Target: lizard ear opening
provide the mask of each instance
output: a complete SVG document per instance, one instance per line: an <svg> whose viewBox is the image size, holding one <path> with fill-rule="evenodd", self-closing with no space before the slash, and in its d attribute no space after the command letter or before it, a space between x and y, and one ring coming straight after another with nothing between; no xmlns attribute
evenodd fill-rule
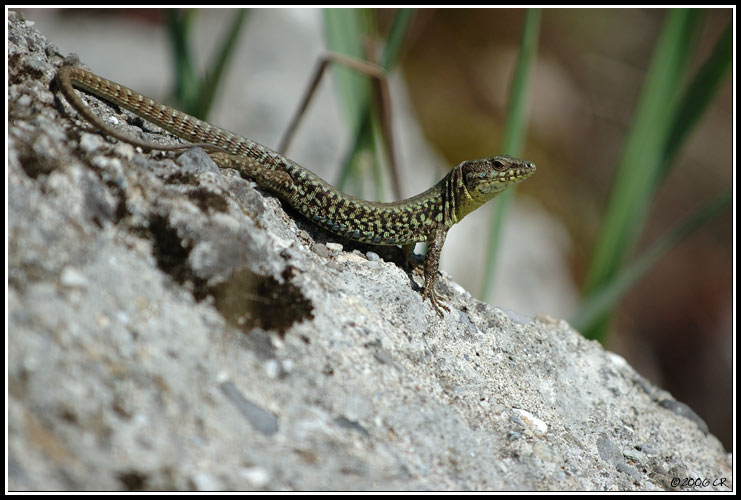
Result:
<svg viewBox="0 0 741 500"><path fill-rule="evenodd" d="M464 162L460 164L461 170L464 176L475 175L484 170L485 168L481 160L470 160Z"/></svg>

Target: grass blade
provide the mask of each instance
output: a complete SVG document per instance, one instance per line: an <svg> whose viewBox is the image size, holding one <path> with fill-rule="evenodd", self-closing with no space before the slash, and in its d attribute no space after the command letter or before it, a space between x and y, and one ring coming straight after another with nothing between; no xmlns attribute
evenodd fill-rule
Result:
<svg viewBox="0 0 741 500"><path fill-rule="evenodd" d="M330 8L324 10L325 25L327 41L330 50L342 54L358 59L365 60L365 49L363 38L370 30L371 21L369 13L363 9L352 9ZM352 130L357 130L364 110L367 106L370 98L370 84L367 78L347 68L334 64L333 71L336 79L341 102L341 107L344 111L346 119Z"/></svg>
<svg viewBox="0 0 741 500"><path fill-rule="evenodd" d="M570 320L571 326L580 331L586 331L612 310L625 293L657 263L661 258L690 234L730 206L732 201L732 189L708 202L690 216L664 235L637 259L622 270L617 277L591 294L581 306L576 316Z"/></svg>
<svg viewBox="0 0 741 500"><path fill-rule="evenodd" d="M644 224L649 205L654 191L665 144L676 115L680 83L689 59L691 42L698 23L699 11L686 9L673 9L668 11L665 23L656 45L646 80L623 151L608 206L601 227L585 284L585 295L589 296L614 278L627 255L633 248ZM610 319L606 316L582 333L587 337L603 339Z"/></svg>
<svg viewBox="0 0 741 500"><path fill-rule="evenodd" d="M199 85L201 90L197 104L198 117L205 119L210 111L212 106L215 95L232 55L248 11L245 9L238 9L231 25L213 59L214 62L201 79Z"/></svg>
<svg viewBox="0 0 741 500"><path fill-rule="evenodd" d="M526 97L528 88L530 72L534 62L537 51L541 13L539 9L528 9L525 20L521 41L521 46L513 78L508 105L506 122L500 152L519 157L524 142L526 121ZM514 197L515 190L513 186L494 199L493 214L489 232L489 237L483 284L480 296L484 299L489 295L494 283L494 273L503 225L504 217Z"/></svg>
<svg viewBox="0 0 741 500"><path fill-rule="evenodd" d="M676 117L673 121L673 127L665 144L662 161L657 173L654 189L660 184L669 172L675 156L691 130L692 130L715 95L719 87L731 68L733 48L732 43L732 27L730 23L717 42L710 57L702 66L684 94Z"/></svg>
<svg viewBox="0 0 741 500"><path fill-rule="evenodd" d="M189 42L189 35L196 12L192 9L164 9L167 26L167 31L172 51L172 60L174 67L174 80L170 100L175 106L192 115L193 110L192 103L197 100L200 89L198 80L195 73L195 66Z"/></svg>
<svg viewBox="0 0 741 500"><path fill-rule="evenodd" d="M351 118L354 131L352 145L344 161L337 183L339 189L344 190L347 183L357 171L359 163L369 156L373 158L373 174L375 189L375 199L379 200L383 199L382 170L376 145L380 143L385 144L388 154L392 154L392 145L387 127L389 122L377 116L371 104L370 83L366 78L361 77L365 85L364 98L355 102ZM390 69L398 59L414 12L413 9L399 9L392 24L379 66L386 70ZM354 42L344 41L348 47L354 47L360 58L364 58L365 54L360 37L362 32L356 31L343 36L356 36ZM340 19L336 9L327 9L327 22L338 23ZM397 172L392 170L392 187L398 198L400 191ZM344 53L348 53L343 46L330 38L329 43L332 50ZM343 22L339 29L328 28L329 32L339 32L344 33L347 22ZM345 94L360 95L360 90L353 92L347 90ZM352 191L360 194L361 188L357 186ZM396 166L392 160L392 169ZM360 23L356 20L355 25ZM379 132L383 128L383 133Z"/></svg>
<svg viewBox="0 0 741 500"><path fill-rule="evenodd" d="M730 24L716 44L711 55L699 71L684 93L671 129L667 138L653 184L654 191L668 173L673 165L672 161L681 146L711 101L731 66L732 49L731 30ZM664 240L668 242L659 248L660 243L646 251L634 264L622 270L611 280L603 284L601 288L586 297L572 323L578 329L584 332L597 332L591 335L603 340L602 329L606 318L629 288L641 277L669 250L668 243L678 244L685 234L680 238L673 238L669 236ZM710 202L706 208L699 211L695 218L699 221L696 225L690 220L686 222L687 233L699 228L701 224L710 219L714 214L702 217L703 210L709 211L714 202Z"/></svg>
<svg viewBox="0 0 741 500"><path fill-rule="evenodd" d="M211 58L214 62L202 78L198 76L195 62L189 41L192 27L197 10L193 9L165 9L169 39L171 43L175 77L174 87L171 93L173 104L180 109L198 118L206 120L210 110L220 82L231 57L246 14L244 9L239 10L229 30L226 34L215 56Z"/></svg>

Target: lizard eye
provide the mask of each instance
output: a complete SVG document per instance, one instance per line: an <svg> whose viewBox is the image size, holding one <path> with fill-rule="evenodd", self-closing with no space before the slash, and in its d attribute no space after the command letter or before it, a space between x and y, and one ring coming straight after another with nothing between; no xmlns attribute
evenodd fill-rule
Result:
<svg viewBox="0 0 741 500"><path fill-rule="evenodd" d="M505 166L503 162L497 159L494 159L492 162L493 167L497 170L502 170Z"/></svg>

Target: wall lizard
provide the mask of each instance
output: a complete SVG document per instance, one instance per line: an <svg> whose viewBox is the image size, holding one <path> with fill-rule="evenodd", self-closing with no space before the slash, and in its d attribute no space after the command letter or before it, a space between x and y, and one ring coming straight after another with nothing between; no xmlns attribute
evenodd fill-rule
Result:
<svg viewBox="0 0 741 500"><path fill-rule="evenodd" d="M401 245L409 256L417 242L428 242L429 246L423 265L424 284L423 299L429 299L436 312L443 318L443 310L450 311L435 288L440 255L448 230L466 215L511 186L530 177L536 171L533 163L504 155L460 163L433 187L411 198L387 203L362 200L343 193L293 161L255 142L154 101L137 92L78 67L65 64L57 73L58 88L75 110L88 121L108 135L146 150L177 150L197 146L212 151L208 154L220 168L232 168L285 201L312 222L330 232L351 240L376 245ZM105 124L74 91L75 87L126 109L191 144L163 146L145 142L126 135Z"/></svg>

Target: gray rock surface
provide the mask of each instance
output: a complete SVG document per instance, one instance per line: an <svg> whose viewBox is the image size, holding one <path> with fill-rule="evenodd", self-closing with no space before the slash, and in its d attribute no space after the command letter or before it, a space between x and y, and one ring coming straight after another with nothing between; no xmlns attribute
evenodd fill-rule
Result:
<svg viewBox="0 0 741 500"><path fill-rule="evenodd" d="M9 120L7 179L8 228L7 311L8 486L9 490L722 490L732 489L731 457L691 410L642 378L623 359L584 339L565 322L544 316L530 318L477 301L443 274L442 286L452 310L442 321L421 297L421 278L401 268L401 251L355 246L318 230L233 171L218 169L203 151L145 154L96 134L50 91L50 83L64 55L12 11L8 22ZM92 98L87 101L101 116L133 135L142 135L141 124ZM173 141L146 124L146 140Z"/></svg>

